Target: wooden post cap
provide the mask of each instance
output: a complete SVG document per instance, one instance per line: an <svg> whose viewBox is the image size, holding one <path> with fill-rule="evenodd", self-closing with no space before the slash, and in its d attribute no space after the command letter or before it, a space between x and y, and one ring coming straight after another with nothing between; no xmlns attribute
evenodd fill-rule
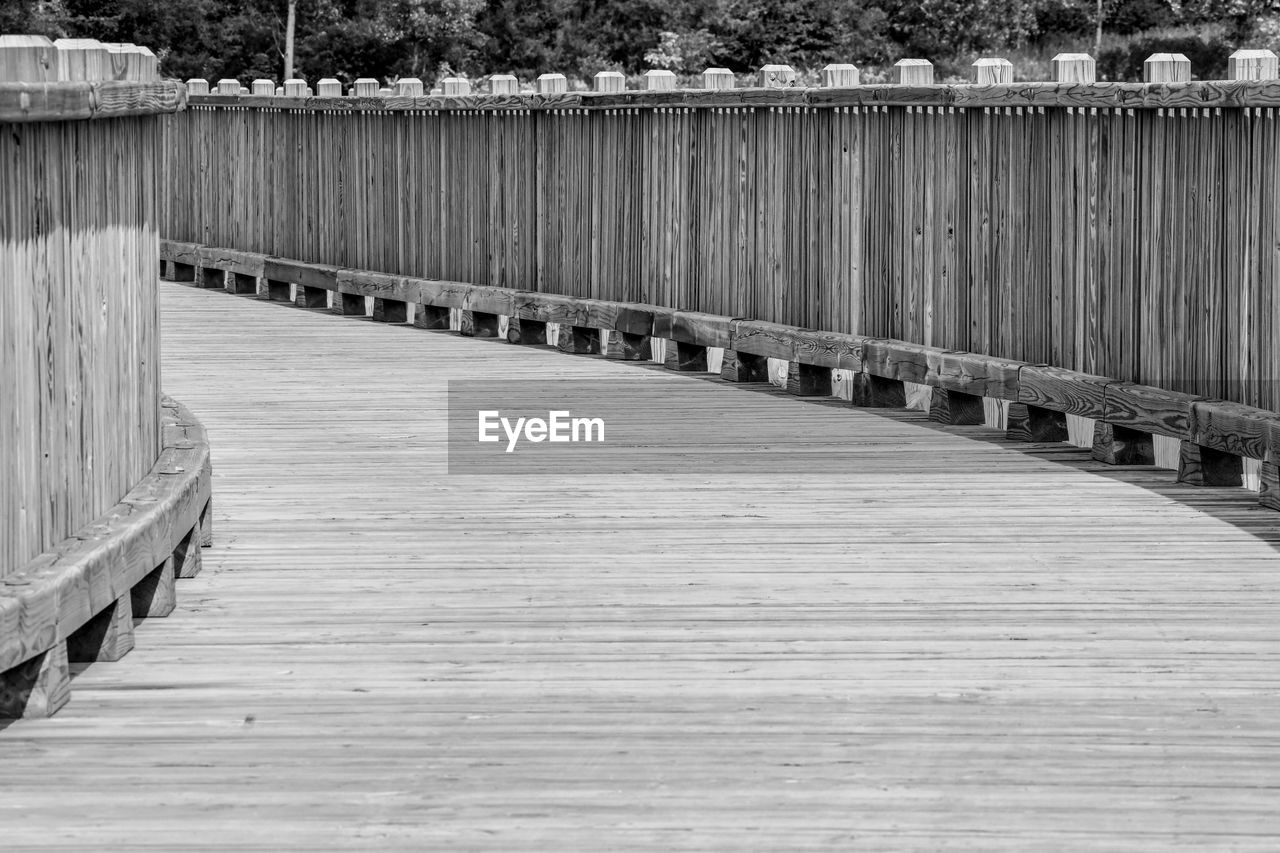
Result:
<svg viewBox="0 0 1280 853"><path fill-rule="evenodd" d="M208 95L210 90L208 81L201 78L191 78L186 83L188 95Z"/></svg>
<svg viewBox="0 0 1280 853"><path fill-rule="evenodd" d="M377 96L380 88L378 81L373 78L359 78L355 80L352 89L352 95L358 97L373 97Z"/></svg>
<svg viewBox="0 0 1280 853"><path fill-rule="evenodd" d="M383 97L389 97L394 95L394 91L391 87L385 86L379 89L378 94Z"/></svg>
<svg viewBox="0 0 1280 853"><path fill-rule="evenodd" d="M548 73L540 75L537 79L537 92L540 94L550 94L563 93L567 91L567 80L563 74L555 73Z"/></svg>
<svg viewBox="0 0 1280 853"><path fill-rule="evenodd" d="M52 41L41 35L0 35L0 82L29 82L33 83L54 82L58 81L58 52Z"/></svg>
<svg viewBox="0 0 1280 853"><path fill-rule="evenodd" d="M429 95L431 97L441 97L443 94L442 90L438 87L435 87L430 90Z"/></svg>
<svg viewBox="0 0 1280 853"><path fill-rule="evenodd" d="M597 92L617 92L626 90L626 81L625 77L621 72L613 71L600 71L594 77L594 90Z"/></svg>
<svg viewBox="0 0 1280 853"><path fill-rule="evenodd" d="M283 85L283 95L289 97L307 97L309 88L305 80L297 78L292 78L285 81Z"/></svg>
<svg viewBox="0 0 1280 853"><path fill-rule="evenodd" d="M134 46L134 51L140 58L140 75L139 79L143 81L154 82L159 80L158 59L150 49L144 46Z"/></svg>
<svg viewBox="0 0 1280 853"><path fill-rule="evenodd" d="M155 56L149 49L130 43L105 43L111 70L111 79L125 81L152 81L158 79L158 64Z"/></svg>
<svg viewBox="0 0 1280 853"><path fill-rule="evenodd" d="M796 74L793 68L788 65L768 64L761 67L759 74L760 86L766 88L782 88L794 86L796 82Z"/></svg>
<svg viewBox="0 0 1280 853"><path fill-rule="evenodd" d="M1265 49L1257 50L1239 49L1228 58L1228 80L1272 80L1280 78L1280 62L1274 52Z"/></svg>
<svg viewBox="0 0 1280 853"><path fill-rule="evenodd" d="M932 85L934 81L934 68L930 61L922 59L903 59L895 63L893 73L893 83L900 85Z"/></svg>
<svg viewBox="0 0 1280 853"><path fill-rule="evenodd" d="M109 79L110 67L109 55L104 44L94 39L59 39L54 41L58 62L58 81L100 81Z"/></svg>
<svg viewBox="0 0 1280 853"><path fill-rule="evenodd" d="M239 93L241 95L247 95L251 94L251 90L247 87L241 86Z"/></svg>
<svg viewBox="0 0 1280 853"><path fill-rule="evenodd" d="M493 75L489 79L490 94L517 94L519 91L519 85L516 77L508 74Z"/></svg>
<svg viewBox="0 0 1280 853"><path fill-rule="evenodd" d="M284 95L284 90L283 86L275 87L274 92L275 96L279 97Z"/></svg>
<svg viewBox="0 0 1280 853"><path fill-rule="evenodd" d="M419 78L400 78L397 82L395 88L397 94L403 97L422 97L424 93L424 85Z"/></svg>
<svg viewBox="0 0 1280 853"><path fill-rule="evenodd" d="M1060 53L1053 57L1052 64L1054 71L1055 81L1059 83L1071 83L1092 84L1096 82L1096 62L1090 55L1082 53Z"/></svg>
<svg viewBox="0 0 1280 853"><path fill-rule="evenodd" d="M972 65L972 74L974 83L980 85L1009 84L1013 82L1013 65L1008 59L1002 58L989 57L977 59Z"/></svg>
<svg viewBox="0 0 1280 853"><path fill-rule="evenodd" d="M707 68L702 75L704 89L712 90L731 89L735 88L735 77L731 70L724 68Z"/></svg>
<svg viewBox="0 0 1280 853"><path fill-rule="evenodd" d="M674 90L676 87L676 76L671 70L655 69L644 72L644 76L646 81L646 89L652 91L657 91Z"/></svg>
<svg viewBox="0 0 1280 853"><path fill-rule="evenodd" d="M1144 63L1144 81L1148 83L1166 83L1189 82L1191 78L1191 67L1190 62L1184 54L1152 54Z"/></svg>
<svg viewBox="0 0 1280 853"><path fill-rule="evenodd" d="M860 81L860 72L856 65L844 63L829 64L822 69L821 76L821 86L828 88L836 88L858 86Z"/></svg>
<svg viewBox="0 0 1280 853"><path fill-rule="evenodd" d="M332 78L323 78L317 82L316 87L317 96L322 97L340 97L342 94L342 86L339 80Z"/></svg>
<svg viewBox="0 0 1280 853"><path fill-rule="evenodd" d="M445 96L464 96L471 94L471 84L466 78L456 77L449 77L441 80L440 84L442 91Z"/></svg>
<svg viewBox="0 0 1280 853"><path fill-rule="evenodd" d="M241 90L240 84L238 80L230 78L219 79L216 89L216 94L221 95L239 95Z"/></svg>
<svg viewBox="0 0 1280 853"><path fill-rule="evenodd" d="M260 78L253 81L250 86L252 95L272 95L276 88L273 80Z"/></svg>

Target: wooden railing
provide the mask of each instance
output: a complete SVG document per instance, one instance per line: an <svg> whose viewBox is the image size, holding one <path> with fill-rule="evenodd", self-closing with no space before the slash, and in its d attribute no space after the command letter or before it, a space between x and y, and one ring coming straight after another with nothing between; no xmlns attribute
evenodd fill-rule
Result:
<svg viewBox="0 0 1280 853"><path fill-rule="evenodd" d="M50 714L67 698L67 662L114 659L132 647L132 617L164 615L172 608L173 578L198 571L201 518L208 518L208 449L197 423L173 403L161 404L159 314L157 291L160 115L183 108L186 90L178 83L154 81L154 57L141 48L112 48L86 41L55 45L39 37L0 37L0 153L0 582L0 717Z"/></svg>
<svg viewBox="0 0 1280 853"><path fill-rule="evenodd" d="M542 293L315 264L223 248L165 241L162 246L167 278L314 309L390 323L412 322L418 328L497 338L504 323L506 340L522 346L556 345L562 351L634 361L658 360L675 371L705 372L710 364L709 351L720 349L722 379L732 382L768 381L769 359L785 362L787 391L799 396L831 397L835 370L846 374L852 406L876 408L905 407L908 386L928 387L930 419L956 427L987 423L986 401L1000 401L1010 439L1033 442L1068 441L1068 415L1088 419L1093 425L1092 458L1110 465L1153 465L1156 435L1177 441L1177 481L1202 486L1240 486L1245 458L1259 462L1260 505L1280 510L1280 414L1240 404L1055 367L914 343L647 304Z"/></svg>
<svg viewBox="0 0 1280 853"><path fill-rule="evenodd" d="M847 66L829 69L822 89L790 88L786 68L770 67L759 76L773 88L725 88L733 76L709 70L704 90L671 90L671 75L652 74L647 92L624 92L619 74L598 78L598 92L569 92L560 75L543 75L536 93L516 93L513 80L492 79L493 94L472 94L466 81L444 80L440 97L421 96L418 81L401 81L403 94L378 94L377 81L357 81L352 97L307 97L303 81L289 81L296 96L200 95L167 125L164 235L170 239L353 268L567 295L646 303L971 351L1272 408L1280 407L1272 329L1280 313L1273 248L1279 241L1275 64L1240 55L1232 64L1235 81L1190 82L1184 59L1152 57L1148 84L1095 84L1088 58L1060 58L1061 83L1012 83L1011 68L992 59L974 67L982 85L932 86L928 63L900 64L901 84L860 86ZM221 81L218 91L240 92L238 81Z"/></svg>

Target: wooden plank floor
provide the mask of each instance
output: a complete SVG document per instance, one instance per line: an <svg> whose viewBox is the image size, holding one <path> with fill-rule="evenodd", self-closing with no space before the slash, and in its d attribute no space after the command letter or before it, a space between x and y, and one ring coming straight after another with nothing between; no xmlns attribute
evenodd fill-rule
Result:
<svg viewBox="0 0 1280 853"><path fill-rule="evenodd" d="M205 420L214 449L216 540L200 577L180 582L177 612L138 627L138 648L123 661L80 669L70 704L51 720L16 722L0 733L0 844L5 848L542 850L1277 850L1280 831L1280 516L1254 509L1246 491L1174 487L1170 471L1104 471L1068 445L1019 449L985 428L936 428L918 412L868 413L641 367L338 317L164 284L165 388ZM570 470L520 477L448 476L444 461L444 381L471 376L607 380L647 401L676 442L714 441L752 448L755 470L604 477Z"/></svg>

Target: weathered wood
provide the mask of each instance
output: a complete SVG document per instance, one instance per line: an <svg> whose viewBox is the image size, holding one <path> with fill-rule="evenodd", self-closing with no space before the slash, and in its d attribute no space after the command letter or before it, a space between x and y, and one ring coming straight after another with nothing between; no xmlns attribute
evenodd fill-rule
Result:
<svg viewBox="0 0 1280 853"><path fill-rule="evenodd" d="M735 320L731 323L729 341L725 346L737 352L792 361L796 353L796 344L795 335L798 330L793 327L782 324L751 320ZM660 336L655 325L655 336Z"/></svg>
<svg viewBox="0 0 1280 853"><path fill-rule="evenodd" d="M960 351L935 350L925 354L928 369L925 379L927 384L975 396L1014 401L1019 397L1019 373L1024 365L1020 362Z"/></svg>
<svg viewBox="0 0 1280 853"><path fill-rule="evenodd" d="M1190 407L1188 438L1194 444L1240 456L1260 460L1267 459L1270 430L1280 428L1280 415L1250 406L1218 400L1195 400Z"/></svg>
<svg viewBox="0 0 1280 853"><path fill-rule="evenodd" d="M236 272L226 273L225 282L226 289L230 294L255 296L258 292L258 279L254 276ZM281 301L281 293L285 294L283 301L288 301L288 297L290 285L285 282L273 282L268 279L266 285L269 298L275 301Z"/></svg>
<svg viewBox="0 0 1280 853"><path fill-rule="evenodd" d="M600 354L601 350L600 335L600 330L593 327L574 326L561 324L558 331L557 348L562 352L576 354Z"/></svg>
<svg viewBox="0 0 1280 853"><path fill-rule="evenodd" d="M1066 413L1018 402L1010 402L1008 409L1008 419L1006 435L1010 440L1030 442L1060 442L1069 440Z"/></svg>
<svg viewBox="0 0 1280 853"><path fill-rule="evenodd" d="M1095 460L1113 465L1155 465L1154 447L1151 434L1102 421L1095 422L1092 450L1092 456Z"/></svg>
<svg viewBox="0 0 1280 853"><path fill-rule="evenodd" d="M414 316L414 327L436 331L450 331L450 308L419 303L415 305Z"/></svg>
<svg viewBox="0 0 1280 853"><path fill-rule="evenodd" d="M227 289L226 285L227 273L223 270L219 268L209 267L201 267L198 271L198 286L207 289Z"/></svg>
<svg viewBox="0 0 1280 853"><path fill-rule="evenodd" d="M954 391L939 387L933 387L931 393L929 412L929 420L950 425L982 425L985 421L985 411L981 396Z"/></svg>
<svg viewBox="0 0 1280 853"><path fill-rule="evenodd" d="M732 350L724 350L721 369L721 378L726 381L741 383L762 383L769 382L768 357Z"/></svg>
<svg viewBox="0 0 1280 853"><path fill-rule="evenodd" d="M511 315L508 319L507 339L510 343L528 346L539 346L547 344L547 322L529 319Z"/></svg>
<svg viewBox="0 0 1280 853"><path fill-rule="evenodd" d="M864 372L852 374L850 385L851 389L851 406L863 408L903 408L907 405L905 387L902 381Z"/></svg>
<svg viewBox="0 0 1280 853"><path fill-rule="evenodd" d="M67 640L67 654L69 662L107 662L121 660L135 645L133 629L132 596L124 595L96 615L69 636Z"/></svg>
<svg viewBox="0 0 1280 853"><path fill-rule="evenodd" d="M788 363L788 369L786 387L788 393L797 396L830 396L832 392L832 377L831 368L792 361Z"/></svg>
<svg viewBox="0 0 1280 853"><path fill-rule="evenodd" d="M202 547L201 543L202 533L201 525L198 521L180 540L174 550L175 578L180 579L196 577L202 571Z"/></svg>
<svg viewBox="0 0 1280 853"><path fill-rule="evenodd" d="M1241 456L1199 445L1191 441L1180 441L1177 477L1177 481L1199 486L1220 487L1241 485L1243 470Z"/></svg>
<svg viewBox="0 0 1280 853"><path fill-rule="evenodd" d="M1102 377L1045 365L1024 365L1019 372L1017 401L1028 405L1093 419L1102 419L1107 414L1104 399L1106 387L1112 380Z"/></svg>
<svg viewBox="0 0 1280 853"><path fill-rule="evenodd" d="M343 316L366 317L369 313L368 299L364 294L340 292L335 295L333 306L334 312Z"/></svg>
<svg viewBox="0 0 1280 853"><path fill-rule="evenodd" d="M0 672L0 719L31 719L51 716L70 699L70 682L66 643L57 643L53 647L6 671Z"/></svg>
<svg viewBox="0 0 1280 853"><path fill-rule="evenodd" d="M1188 435L1191 405L1198 400L1196 396L1128 382L1111 382L1105 386L1103 418L1108 422L1136 430L1182 439Z"/></svg>
<svg viewBox="0 0 1280 853"><path fill-rule="evenodd" d="M194 282L196 275L196 266L171 260L165 260L161 262L162 264L162 272L161 277L165 280L175 282Z"/></svg>
<svg viewBox="0 0 1280 853"><path fill-rule="evenodd" d="M624 332L610 329L605 332L604 345L604 354L606 358L627 361L648 361L652 358L651 338L647 335Z"/></svg>
<svg viewBox="0 0 1280 853"><path fill-rule="evenodd" d="M706 372L708 368L706 347L674 340L667 340L664 361L665 369L682 372Z"/></svg>
<svg viewBox="0 0 1280 853"><path fill-rule="evenodd" d="M408 319L408 303L400 300L387 299L374 297L372 314L374 321L389 323L405 323Z"/></svg>
<svg viewBox="0 0 1280 853"><path fill-rule="evenodd" d="M301 307L311 309L327 309L329 305L329 290L322 288L297 285L295 291L295 304Z"/></svg>
<svg viewBox="0 0 1280 853"><path fill-rule="evenodd" d="M1261 464L1259 472L1259 504L1265 508L1280 511L1280 467L1277 463L1268 461Z"/></svg>
<svg viewBox="0 0 1280 853"><path fill-rule="evenodd" d="M924 346L900 341L876 339L867 341L863 348L864 371L873 375L921 384L925 384L930 374L930 358L936 359L943 352L940 348Z"/></svg>
<svg viewBox="0 0 1280 853"><path fill-rule="evenodd" d="M462 310L460 317L460 332L463 336L485 338L499 338L499 315L482 311Z"/></svg>

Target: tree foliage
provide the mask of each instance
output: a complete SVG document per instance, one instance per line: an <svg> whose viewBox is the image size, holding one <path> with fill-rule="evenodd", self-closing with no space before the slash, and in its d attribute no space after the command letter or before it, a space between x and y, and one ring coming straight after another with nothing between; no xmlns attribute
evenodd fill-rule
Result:
<svg viewBox="0 0 1280 853"><path fill-rule="evenodd" d="M653 66L691 74L713 65L744 72L774 61L812 69L833 61L882 66L902 56L924 56L945 67L949 62L966 63L975 55L1068 38L1089 39L1097 26L1098 0L297 0L296 74L307 79L414 76L430 81L443 73L512 73L527 78L549 70L585 77L607 68L636 73ZM181 78L280 78L288 0L0 0L0 30L143 43L158 53L165 75ZM1126 36L1181 26L1215 26L1228 40L1204 48L1216 58L1230 41L1241 45L1257 33L1280 32L1280 0L1102 0L1105 31ZM1131 57L1116 53L1107 60L1117 73L1130 74ZM1154 32L1141 37L1148 43L1167 35Z"/></svg>

